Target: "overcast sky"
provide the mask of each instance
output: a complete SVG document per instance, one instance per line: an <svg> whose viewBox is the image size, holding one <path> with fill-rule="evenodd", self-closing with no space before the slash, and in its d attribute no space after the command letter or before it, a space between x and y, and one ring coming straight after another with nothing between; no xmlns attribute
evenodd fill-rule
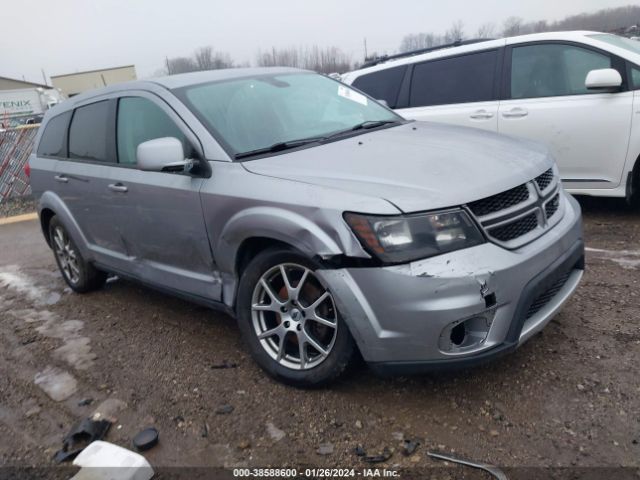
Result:
<svg viewBox="0 0 640 480"><path fill-rule="evenodd" d="M42 68L48 76L122 65L135 64L139 78L149 77L162 68L165 57L190 55L195 48L207 45L229 53L237 62L254 61L259 49L290 46L335 45L357 60L363 57L363 40L366 36L369 52L394 52L405 34L423 32L443 33L455 20L462 20L467 34L473 34L479 25L493 21L498 29L508 16L518 16L526 20L557 20L572 14L631 4L633 0L454 0L440 1L418 0L236 0L230 1L198 0L1 0L2 4L2 39L0 43L0 75L42 82Z"/></svg>

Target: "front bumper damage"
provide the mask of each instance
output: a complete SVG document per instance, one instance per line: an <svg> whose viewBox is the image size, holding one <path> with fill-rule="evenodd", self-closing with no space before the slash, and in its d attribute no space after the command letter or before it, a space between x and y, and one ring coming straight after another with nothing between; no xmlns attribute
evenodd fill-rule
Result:
<svg viewBox="0 0 640 480"><path fill-rule="evenodd" d="M584 249L579 205L572 197L565 195L565 213L561 221L544 235L533 242L516 250L509 250L490 243L403 265L380 268L351 268L319 270L318 274L330 288L365 360L380 373L416 373L444 368L472 366L510 352L544 328L576 289L584 271Z"/></svg>

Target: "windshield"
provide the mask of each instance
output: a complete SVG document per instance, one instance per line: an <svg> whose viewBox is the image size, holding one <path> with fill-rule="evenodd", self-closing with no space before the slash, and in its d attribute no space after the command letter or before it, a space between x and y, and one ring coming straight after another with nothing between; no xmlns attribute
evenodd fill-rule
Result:
<svg viewBox="0 0 640 480"><path fill-rule="evenodd" d="M232 156L240 156L244 153L267 148L280 143L294 142L306 139L322 139L338 132L348 131L366 122L403 122L402 118L358 92L329 78L314 73L295 73L293 74L265 75L184 87L177 92L181 98L218 140L222 142Z"/></svg>
<svg viewBox="0 0 640 480"><path fill-rule="evenodd" d="M625 49L635 54L640 55L640 41L634 40L619 36L610 34L597 34L588 36L592 38L609 44L617 47Z"/></svg>

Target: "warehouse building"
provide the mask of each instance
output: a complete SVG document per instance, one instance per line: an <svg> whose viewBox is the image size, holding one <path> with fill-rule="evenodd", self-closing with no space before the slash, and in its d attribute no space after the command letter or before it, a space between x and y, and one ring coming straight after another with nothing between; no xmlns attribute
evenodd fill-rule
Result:
<svg viewBox="0 0 640 480"><path fill-rule="evenodd" d="M24 80L16 79L5 77L0 77L0 90L11 90L33 88L50 88L49 86L42 84L28 81Z"/></svg>
<svg viewBox="0 0 640 480"><path fill-rule="evenodd" d="M136 73L134 65L124 66L60 75L50 77L54 87L60 89L65 95L69 97L94 89L114 84L137 79Z"/></svg>

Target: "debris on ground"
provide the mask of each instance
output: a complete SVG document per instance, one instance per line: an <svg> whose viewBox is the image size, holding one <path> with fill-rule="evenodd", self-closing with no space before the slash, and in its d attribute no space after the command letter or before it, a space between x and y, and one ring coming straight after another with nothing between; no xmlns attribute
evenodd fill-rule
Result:
<svg viewBox="0 0 640 480"><path fill-rule="evenodd" d="M334 449L334 445L331 443L321 443L318 448L316 452L320 455L329 455L333 453Z"/></svg>
<svg viewBox="0 0 640 480"><path fill-rule="evenodd" d="M373 455L365 455L363 458L364 461L368 463L380 463L385 462L391 458L393 453L389 448L385 447L384 448L381 453Z"/></svg>
<svg viewBox="0 0 640 480"><path fill-rule="evenodd" d="M90 405L93 401L93 398L85 398L81 400L80 400L77 405L80 406L86 406Z"/></svg>
<svg viewBox="0 0 640 480"><path fill-rule="evenodd" d="M150 480L154 474L152 467L142 455L104 441L95 441L76 457L73 464L83 468L70 480Z"/></svg>
<svg viewBox="0 0 640 480"><path fill-rule="evenodd" d="M226 360L224 360L220 363L212 364L210 369L224 369L237 368L238 364L234 362L229 362Z"/></svg>
<svg viewBox="0 0 640 480"><path fill-rule="evenodd" d="M355 449L354 450L355 455L361 457L366 456L366 452L363 447L362 445L357 445Z"/></svg>
<svg viewBox="0 0 640 480"><path fill-rule="evenodd" d="M437 452L428 452L427 455L432 458L451 462L482 470L490 474L494 477L499 480L508 480L507 475L498 468L492 465L487 464L483 463L474 462L450 456L451 455L441 454Z"/></svg>
<svg viewBox="0 0 640 480"><path fill-rule="evenodd" d="M201 433L201 437L204 438L208 438L209 432L209 426L205 421L202 426Z"/></svg>
<svg viewBox="0 0 640 480"><path fill-rule="evenodd" d="M228 404L224 404L219 407L215 410L215 413L220 415L229 414L233 412L234 411L234 407L232 405Z"/></svg>
<svg viewBox="0 0 640 480"><path fill-rule="evenodd" d="M271 422L267 422L266 424L266 428L267 432L271 439L277 442L283 439L286 435L286 433L278 428Z"/></svg>
<svg viewBox="0 0 640 480"><path fill-rule="evenodd" d="M242 440L238 443L237 447L242 450L243 450L247 449L251 447L251 443L247 440Z"/></svg>
<svg viewBox="0 0 640 480"><path fill-rule="evenodd" d="M63 448L54 455L54 460L59 463L73 459L90 444L95 441L103 439L113 422L106 420L94 420L91 418L86 418L76 423L63 440Z"/></svg>
<svg viewBox="0 0 640 480"><path fill-rule="evenodd" d="M421 443L419 440L415 439L412 440L406 439L403 441L402 452L404 456L409 456L413 454Z"/></svg>
<svg viewBox="0 0 640 480"><path fill-rule="evenodd" d="M151 427L143 430L136 435L133 439L133 444L135 448L139 451L145 451L157 445L159 437L159 431L155 428Z"/></svg>

